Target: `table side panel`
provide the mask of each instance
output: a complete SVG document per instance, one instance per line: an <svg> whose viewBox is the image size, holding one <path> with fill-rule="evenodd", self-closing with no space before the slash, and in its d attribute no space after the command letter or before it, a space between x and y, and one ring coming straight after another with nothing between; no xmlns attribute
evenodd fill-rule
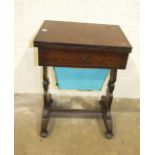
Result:
<svg viewBox="0 0 155 155"><path fill-rule="evenodd" d="M49 49L43 48L39 48L39 65L42 66L46 65L47 66L55 66L72 67L91 68L112 68L125 69L127 61L128 55L128 53L115 52L103 51L99 49L92 49L70 48L54 47Z"/></svg>

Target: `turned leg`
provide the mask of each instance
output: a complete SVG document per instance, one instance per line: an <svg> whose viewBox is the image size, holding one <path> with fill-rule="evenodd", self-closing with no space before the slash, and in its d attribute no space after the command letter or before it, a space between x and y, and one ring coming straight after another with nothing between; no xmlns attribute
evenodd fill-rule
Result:
<svg viewBox="0 0 155 155"><path fill-rule="evenodd" d="M43 66L43 80L44 96L44 105L42 117L41 126L41 130L40 134L42 137L46 137L48 134L47 128L50 116L50 109L52 101L50 94L48 92L49 81L48 76L48 70L47 66Z"/></svg>
<svg viewBox="0 0 155 155"><path fill-rule="evenodd" d="M112 103L113 99L113 92L115 85L117 74L117 70L115 69L111 69L110 73L110 77L107 87L106 96L102 96L101 101L101 107L102 113L106 128L106 133L105 133L107 138L112 138L113 134L112 128L113 129L112 123L111 108Z"/></svg>

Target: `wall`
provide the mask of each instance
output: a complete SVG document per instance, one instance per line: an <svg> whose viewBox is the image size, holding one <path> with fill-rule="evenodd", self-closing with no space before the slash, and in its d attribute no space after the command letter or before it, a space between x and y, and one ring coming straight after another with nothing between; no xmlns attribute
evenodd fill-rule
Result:
<svg viewBox="0 0 155 155"><path fill-rule="evenodd" d="M86 22L98 23L111 24L117 24L121 26L124 32L127 36L133 47L132 54L130 55L127 67L127 70L118 71L118 80L116 84L115 95L116 97L139 98L139 0L15 0L15 60L15 68L14 66L15 74L15 93L42 93L42 68L37 65L37 49L33 47L32 43L33 39L36 34L42 23L44 19L53 20L73 21ZM53 93L57 93L62 94L66 92L60 91L56 89L54 80L52 84ZM74 94L74 91L69 91L69 94ZM91 92L91 94L97 94L97 92ZM78 92L79 94L82 92L76 91L76 95ZM86 94L90 94L90 92L85 92Z"/></svg>

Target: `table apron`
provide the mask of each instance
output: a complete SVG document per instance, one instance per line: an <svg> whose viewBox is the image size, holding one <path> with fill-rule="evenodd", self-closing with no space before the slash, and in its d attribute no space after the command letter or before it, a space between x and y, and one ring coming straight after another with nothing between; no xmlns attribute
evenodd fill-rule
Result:
<svg viewBox="0 0 155 155"><path fill-rule="evenodd" d="M56 66L71 67L90 68L110 68L125 69L128 57L128 53L114 52L95 50L94 51L90 50L80 50L74 49L76 50L64 49L60 49L62 50L56 49L39 49L39 53L38 55L39 61L39 65L42 66Z"/></svg>

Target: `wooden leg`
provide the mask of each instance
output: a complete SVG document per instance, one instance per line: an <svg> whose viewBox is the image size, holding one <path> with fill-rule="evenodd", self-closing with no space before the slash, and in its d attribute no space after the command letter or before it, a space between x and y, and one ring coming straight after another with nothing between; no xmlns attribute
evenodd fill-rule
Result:
<svg viewBox="0 0 155 155"><path fill-rule="evenodd" d="M48 134L47 128L50 116L51 105L52 101L50 94L48 92L49 81L48 76L48 70L47 66L43 66L43 80L44 96L44 105L42 117L41 126L41 130L40 134L42 137L46 137Z"/></svg>
<svg viewBox="0 0 155 155"><path fill-rule="evenodd" d="M101 102L101 108L103 119L105 123L106 128L106 132L105 134L107 138L111 138L113 137L113 133L112 128L113 130L112 122L111 109L112 102L113 98L113 92L115 85L117 74L117 70L115 69L111 69L109 82L108 83L107 91L106 92L106 96L102 96L101 100L100 104Z"/></svg>

